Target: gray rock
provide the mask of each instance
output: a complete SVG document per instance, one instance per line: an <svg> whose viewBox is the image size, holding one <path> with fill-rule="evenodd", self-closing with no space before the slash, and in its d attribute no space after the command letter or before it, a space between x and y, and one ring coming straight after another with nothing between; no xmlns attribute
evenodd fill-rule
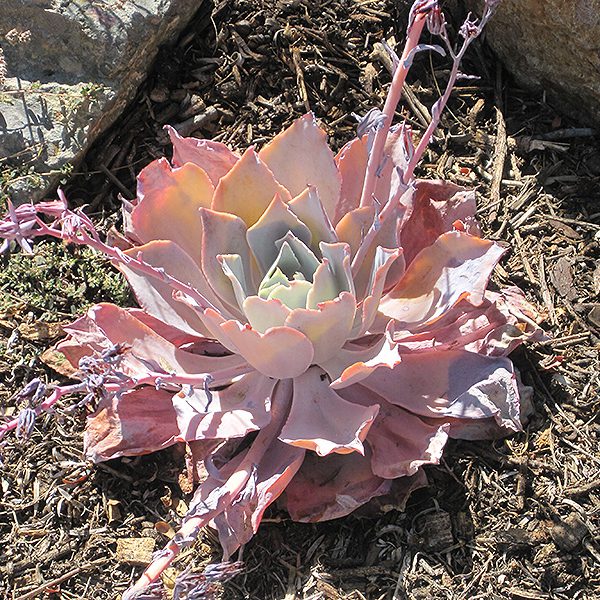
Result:
<svg viewBox="0 0 600 600"><path fill-rule="evenodd" d="M545 90L552 105L584 124L600 124L600 0L503 0L487 29L487 36L491 46L520 83L531 88ZM481 14L482 0L467 0L467 5L476 6L475 12Z"/></svg>
<svg viewBox="0 0 600 600"><path fill-rule="evenodd" d="M0 42L5 54L8 76L0 91L0 190L18 203L42 198L81 158L99 134L112 124L133 97L154 59L160 45L174 41L204 0L1 0L0 21ZM11 30L31 32L30 42L10 44L5 35Z"/></svg>

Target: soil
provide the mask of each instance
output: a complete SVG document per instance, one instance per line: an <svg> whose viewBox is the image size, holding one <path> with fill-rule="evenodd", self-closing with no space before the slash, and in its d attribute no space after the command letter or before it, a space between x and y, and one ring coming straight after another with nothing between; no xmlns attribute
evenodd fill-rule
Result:
<svg viewBox="0 0 600 600"><path fill-rule="evenodd" d="M271 510L254 539L243 549L244 571L222 589L224 599L323 599L600 599L600 466L598 408L598 351L600 335L600 157L594 132L561 116L545 103L544 94L518 89L481 39L471 47L462 70L480 78L461 81L418 175L445 178L476 189L484 236L505 243L511 249L494 276L493 285L518 284L544 315L548 340L519 350L513 356L526 384L534 387L534 412L523 433L494 442L452 442L441 465L427 468L429 486L414 494L404 512L368 513L316 525L295 524L282 511ZM237 148L259 146L308 109L314 111L337 149L355 134L353 114L381 106L390 77L376 43L402 41L408 4L381 0L294 0L290 2L226 0L204 6L181 38L163 51L133 104L95 147L64 187L72 204L83 205L104 232L119 220L119 195L134 197L136 173L147 163L170 152L163 124L176 125L182 134L217 139ZM8 435L3 442L0 475L0 594L9 599L117 599L138 575L150 551L164 545L190 495L179 476L183 468L181 455L172 451L93 466L82 455L83 416L62 404L54 414L40 418L28 442ZM34 376L60 381L44 353L60 335L60 326L93 302L107 299L121 304L132 302L121 279L104 261L84 250L42 242L34 259L15 254L3 259L0 280L0 402L5 416L20 409L13 395ZM422 53L417 57L400 114L420 133L448 72L448 62ZM219 545L209 530L196 545L179 557L169 575L219 558ZM444 3L455 24L464 15L459 1Z"/></svg>

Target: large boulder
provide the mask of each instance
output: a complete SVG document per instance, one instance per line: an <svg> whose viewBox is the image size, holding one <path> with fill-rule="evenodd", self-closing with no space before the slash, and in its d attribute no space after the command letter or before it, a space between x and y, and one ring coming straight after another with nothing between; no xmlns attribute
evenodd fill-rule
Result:
<svg viewBox="0 0 600 600"><path fill-rule="evenodd" d="M81 2L77 0L1 0L0 19L0 42L7 64L8 76L0 90L0 190L18 203L42 198L65 172L75 165L99 134L112 124L135 93L162 44L173 41L200 7L202 0L98 0ZM19 38L26 31L30 31L30 42Z"/></svg>
<svg viewBox="0 0 600 600"><path fill-rule="evenodd" d="M488 40L499 57L520 83L531 88L544 89L552 106L570 115L583 124L600 124L600 0L502 0L496 14L490 22L487 29ZM467 0L477 13L481 14L482 0Z"/></svg>

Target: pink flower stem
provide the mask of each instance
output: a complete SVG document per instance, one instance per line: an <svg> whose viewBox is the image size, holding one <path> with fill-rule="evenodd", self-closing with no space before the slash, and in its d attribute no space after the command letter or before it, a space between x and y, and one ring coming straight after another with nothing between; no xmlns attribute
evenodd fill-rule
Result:
<svg viewBox="0 0 600 600"><path fill-rule="evenodd" d="M288 414L291 401L291 380L282 380L278 383L272 399L271 410L271 420L269 425L260 431L243 459L236 470L221 487L225 500L219 502L215 508L197 516L193 515L185 519L176 537L167 544L164 551L159 557L152 561L138 580L126 593L127 598L134 592L143 590L156 581L169 566L181 550L181 544L177 543L175 539L186 539L194 536L213 519L226 509L227 505L231 504L244 488L256 467L273 441L277 437Z"/></svg>
<svg viewBox="0 0 600 600"><path fill-rule="evenodd" d="M445 89L444 93L435 104L432 110L432 118L417 147L407 167L404 177L404 181L410 181L414 173L415 168L419 163L430 141L432 136L439 124L442 112L446 106L456 82L459 72L459 65L468 45L467 40L463 45L458 53L454 58L453 64L448 82Z"/></svg>
<svg viewBox="0 0 600 600"><path fill-rule="evenodd" d="M381 212L375 217L375 221L362 240L352 261L351 269L353 277L356 277L369 251L372 247L378 232L387 220L393 216L400 203L401 196L397 195L392 200L387 202ZM412 194L414 189L410 186L408 189L400 188L400 192Z"/></svg>
<svg viewBox="0 0 600 600"><path fill-rule="evenodd" d="M247 364L243 364L238 366L209 373L205 373L194 375L181 375L174 373L165 374L153 373L147 376L134 381L135 385L149 385L154 386L158 384L188 385L197 386L211 385L215 387L229 383L234 378L247 373L254 369Z"/></svg>
<svg viewBox="0 0 600 600"><path fill-rule="evenodd" d="M37 417L44 412L50 412L54 406L63 396L86 391L86 385L82 383L72 385L56 387L50 395L46 399L33 409ZM0 439L6 433L17 428L19 421L18 417L0 425Z"/></svg>
<svg viewBox="0 0 600 600"><path fill-rule="evenodd" d="M370 153L360 202L360 206L371 206L373 202L373 196L376 184L378 170L382 164L385 144L389 130L391 126L396 108L400 100L404 83L409 69L405 65L411 53L417 45L427 18L427 12L417 13L409 29L403 53L393 77L383 110L384 119L382 125L376 130L372 148Z"/></svg>
<svg viewBox="0 0 600 600"><path fill-rule="evenodd" d="M105 244L95 235L91 235L81 229L70 235L59 229L47 226L38 216L37 223L40 229L35 232L37 236L47 235L68 242L90 247L102 253L114 262L122 264L143 274L167 283L170 287L187 295L194 299L196 303L204 309L208 308L217 309L199 291L168 274L163 270L144 262L141 251L137 258L127 255L119 249Z"/></svg>

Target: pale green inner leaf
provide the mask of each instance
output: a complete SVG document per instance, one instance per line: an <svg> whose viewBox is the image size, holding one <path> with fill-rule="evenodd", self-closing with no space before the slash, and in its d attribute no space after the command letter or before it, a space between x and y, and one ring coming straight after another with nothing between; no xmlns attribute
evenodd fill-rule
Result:
<svg viewBox="0 0 600 600"><path fill-rule="evenodd" d="M276 286L269 295L269 299L277 299L279 300L290 309L301 308L305 308L307 296L312 287L312 283L304 280L296 280L289 282L287 286L283 285Z"/></svg>

